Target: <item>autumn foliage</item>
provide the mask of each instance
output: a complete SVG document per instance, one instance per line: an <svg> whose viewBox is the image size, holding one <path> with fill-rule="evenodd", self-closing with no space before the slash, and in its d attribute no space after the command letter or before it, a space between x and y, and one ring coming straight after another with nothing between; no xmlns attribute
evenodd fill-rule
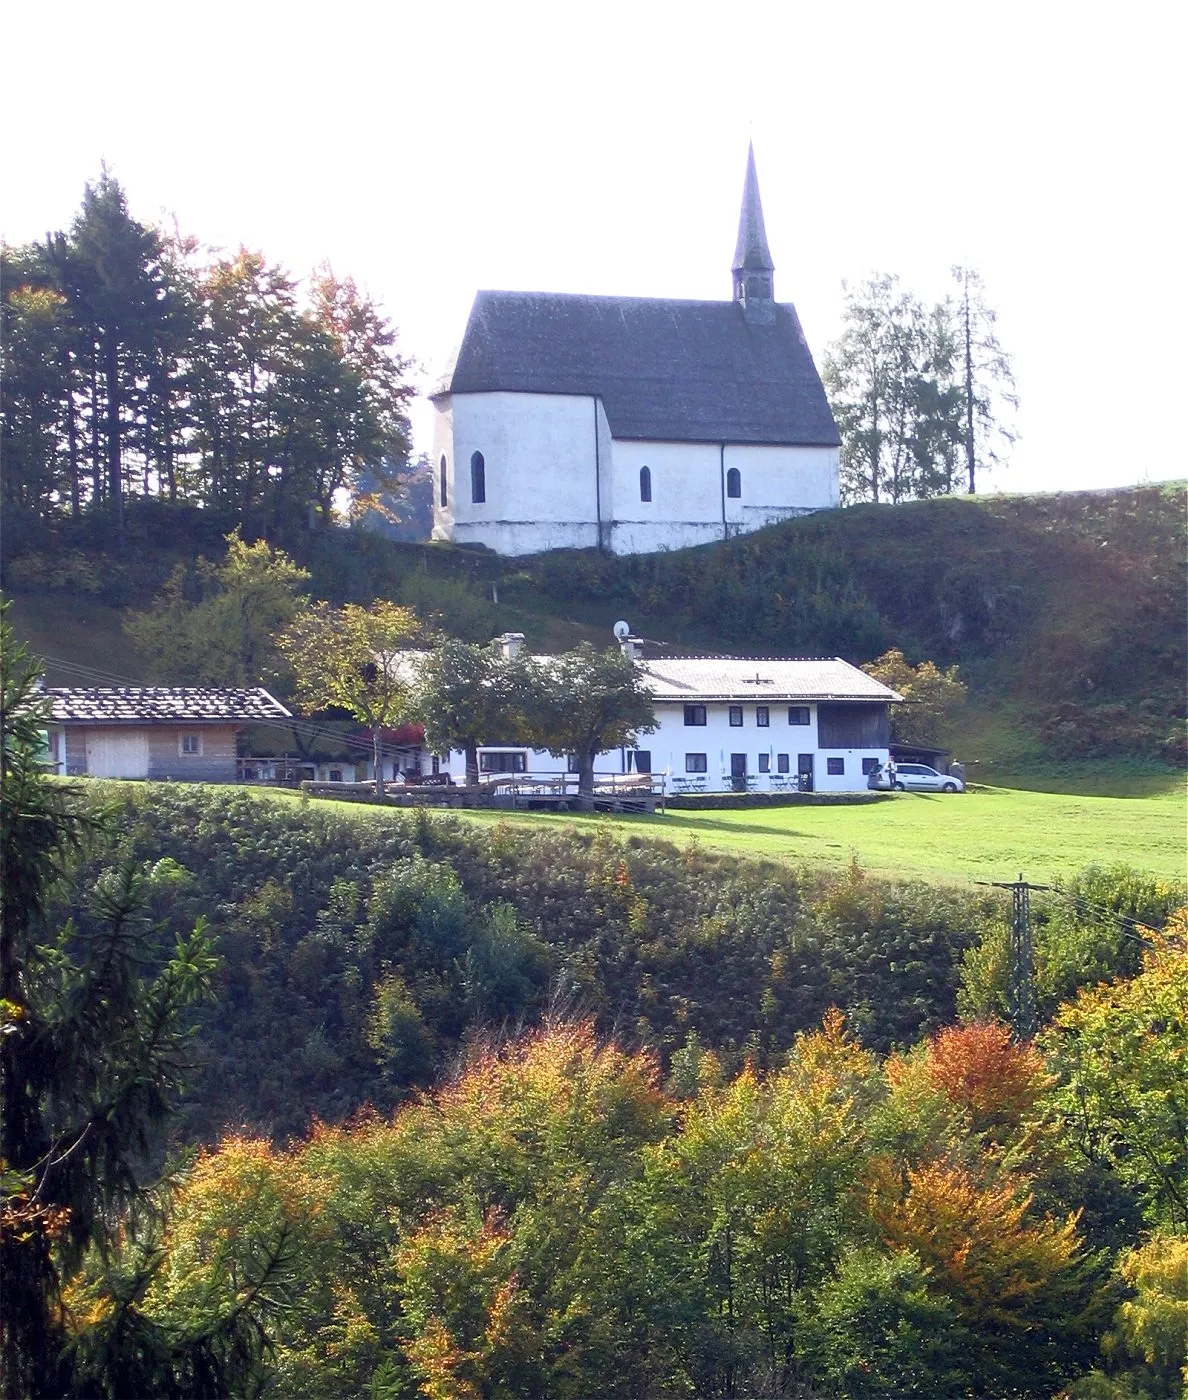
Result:
<svg viewBox="0 0 1188 1400"><path fill-rule="evenodd" d="M968 1110L975 1125L982 1127L1008 1122L1016 1126L1033 1109L1047 1083L1043 1059L1033 1047L1014 1042L1009 1028L998 1021L946 1027L931 1040L928 1047L928 1070L932 1081L952 1102Z"/></svg>

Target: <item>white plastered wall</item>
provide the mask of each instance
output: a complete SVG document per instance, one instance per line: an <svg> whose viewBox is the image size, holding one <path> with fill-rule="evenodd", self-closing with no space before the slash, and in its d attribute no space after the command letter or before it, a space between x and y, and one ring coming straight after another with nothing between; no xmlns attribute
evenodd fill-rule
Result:
<svg viewBox="0 0 1188 1400"><path fill-rule="evenodd" d="M435 440L435 470L446 456L448 497L445 508L436 494L434 538L453 538L457 543L480 542L505 555L552 549L596 546L598 513L597 402L592 397L511 393L453 395L438 401ZM475 503L471 497L471 458L475 451L483 454L485 469L485 501Z"/></svg>
<svg viewBox="0 0 1188 1400"><path fill-rule="evenodd" d="M643 553L703 544L838 503L838 451L834 448L613 440L600 399L581 396L493 393L447 396L435 402L433 538L485 544L500 554L515 555L550 549L602 546L618 554ZM478 504L471 500L470 460L476 450L484 456L486 500ZM741 497L725 496L725 475L733 466L741 472ZM640 470L646 465L651 473L652 500L640 498ZM440 475L445 460L447 503L441 504Z"/></svg>
<svg viewBox="0 0 1188 1400"><path fill-rule="evenodd" d="M726 471L736 467L740 471L741 498L727 498L727 519L741 522L744 531L809 511L835 507L839 504L838 483L839 452L838 448L753 445L727 445L724 454Z"/></svg>
<svg viewBox="0 0 1188 1400"><path fill-rule="evenodd" d="M887 748L819 749L816 704L809 704L810 717L808 725L790 725L788 718L789 701L768 699L742 702L743 726L730 726L728 702L706 704L706 725L684 725L684 704L661 703L656 706L657 731L640 736L637 747L650 752L653 776L668 776L667 791L679 790L680 780L703 777L705 791L731 791L731 754L742 753L747 757L747 773L757 791L773 790L772 778L785 780L774 785L782 790L795 785L799 755L812 753L815 792L853 792L866 790L867 777L862 771L862 759L875 759L884 766L889 756ZM563 774L568 770L565 758L525 748L528 773L536 775ZM595 764L595 776L626 772L624 752L616 748L600 756ZM455 751L444 760L441 767L460 783L465 779L464 754ZM706 771L702 774L687 772L686 755L706 754ZM758 726L756 711L759 704L768 706L770 724L765 727ZM837 776L828 774L828 758L843 759L844 772ZM788 754L789 770L785 775L778 772L778 755ZM769 755L770 773L759 772L759 755ZM503 752L516 746L492 746Z"/></svg>

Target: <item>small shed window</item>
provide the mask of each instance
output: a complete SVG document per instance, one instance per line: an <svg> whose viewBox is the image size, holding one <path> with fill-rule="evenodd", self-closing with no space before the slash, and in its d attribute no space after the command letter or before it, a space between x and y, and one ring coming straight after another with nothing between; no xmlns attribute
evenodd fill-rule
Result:
<svg viewBox="0 0 1188 1400"><path fill-rule="evenodd" d="M741 475L739 469L733 467L728 470L726 478L726 492L728 497L734 499L741 498Z"/></svg>
<svg viewBox="0 0 1188 1400"><path fill-rule="evenodd" d="M640 496L641 502L650 503L652 500L652 485L650 469L647 465L641 467L640 472Z"/></svg>
<svg viewBox="0 0 1188 1400"><path fill-rule="evenodd" d="M444 508L447 504L447 460L444 454L440 457L439 470L439 495L440 505Z"/></svg>
<svg viewBox="0 0 1188 1400"><path fill-rule="evenodd" d="M476 450L471 457L471 477L472 503L485 503L485 461L482 453Z"/></svg>
<svg viewBox="0 0 1188 1400"><path fill-rule="evenodd" d="M186 756L202 756L202 738L201 733L184 733L179 736L179 755Z"/></svg>

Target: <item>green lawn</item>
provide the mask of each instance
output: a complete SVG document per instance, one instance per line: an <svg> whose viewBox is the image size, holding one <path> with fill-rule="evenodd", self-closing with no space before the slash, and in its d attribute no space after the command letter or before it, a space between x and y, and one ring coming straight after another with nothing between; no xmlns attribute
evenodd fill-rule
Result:
<svg viewBox="0 0 1188 1400"><path fill-rule="evenodd" d="M678 810L650 817L508 812L460 812L474 822L549 823L589 828L608 827L633 835L662 837L682 845L695 837L701 844L741 855L812 865L841 865L855 858L870 871L935 879L1013 880L1020 874L1038 882L1094 864L1124 863L1165 878L1184 880L1188 871L1188 792L1182 779L1174 790L1143 797L1102 797L988 788L957 796L906 793L880 803L852 806L785 807L699 813Z"/></svg>

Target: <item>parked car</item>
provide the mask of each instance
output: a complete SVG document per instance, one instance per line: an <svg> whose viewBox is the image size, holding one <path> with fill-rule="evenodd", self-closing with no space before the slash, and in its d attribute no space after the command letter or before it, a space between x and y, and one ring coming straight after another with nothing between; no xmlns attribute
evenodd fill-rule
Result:
<svg viewBox="0 0 1188 1400"><path fill-rule="evenodd" d="M868 786L883 790L894 786L895 790L926 791L956 793L965 791L965 781L958 776L942 773L927 765L914 763L895 763L894 768L894 781L890 781L886 766L871 775Z"/></svg>

